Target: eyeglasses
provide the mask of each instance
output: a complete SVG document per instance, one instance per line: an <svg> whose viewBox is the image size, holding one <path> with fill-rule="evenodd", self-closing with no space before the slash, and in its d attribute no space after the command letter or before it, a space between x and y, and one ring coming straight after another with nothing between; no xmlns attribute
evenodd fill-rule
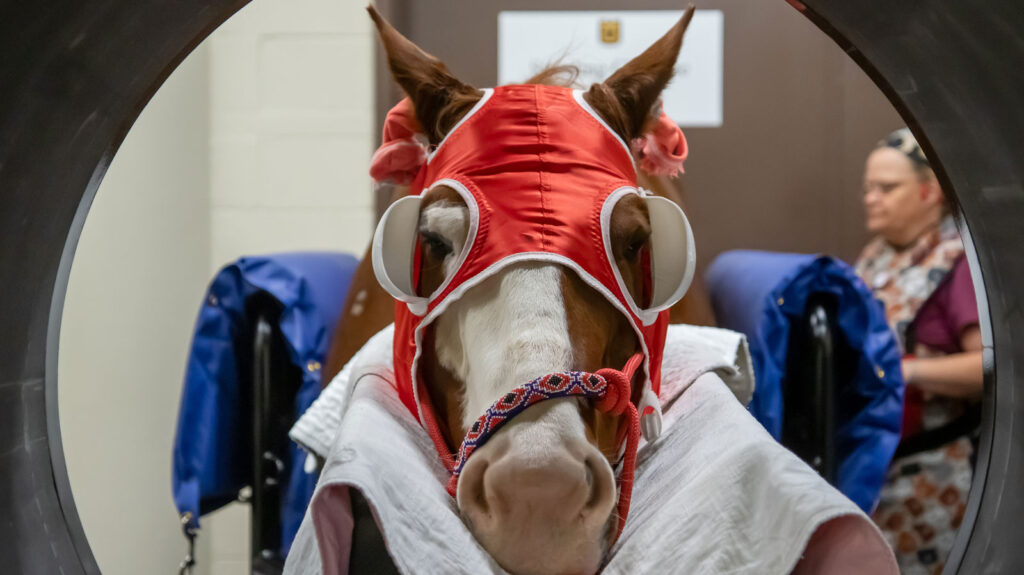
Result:
<svg viewBox="0 0 1024 575"><path fill-rule="evenodd" d="M869 182L864 182L863 187L863 191L864 195L867 195L873 191L878 191L885 195L889 193L905 183L904 181L873 181Z"/></svg>

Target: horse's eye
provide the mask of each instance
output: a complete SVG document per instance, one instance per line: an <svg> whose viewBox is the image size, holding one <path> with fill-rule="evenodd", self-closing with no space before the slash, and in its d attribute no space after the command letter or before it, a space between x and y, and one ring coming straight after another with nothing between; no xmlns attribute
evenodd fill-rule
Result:
<svg viewBox="0 0 1024 575"><path fill-rule="evenodd" d="M638 257L640 252L647 243L648 241L648 237L644 237L636 238L630 241L623 253L624 258L630 261L634 260Z"/></svg>
<svg viewBox="0 0 1024 575"><path fill-rule="evenodd" d="M445 238L437 233L421 230L420 234L421 242L428 249L430 255L439 260L442 260L453 252L452 244Z"/></svg>

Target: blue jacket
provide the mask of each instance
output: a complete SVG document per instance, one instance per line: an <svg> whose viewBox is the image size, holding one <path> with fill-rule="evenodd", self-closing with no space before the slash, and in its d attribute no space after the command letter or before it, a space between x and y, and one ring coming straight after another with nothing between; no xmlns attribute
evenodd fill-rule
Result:
<svg viewBox="0 0 1024 575"><path fill-rule="evenodd" d="M173 497L180 514L191 512L189 527L199 528L198 517L235 500L240 489L251 482L251 415L243 412L251 394L251 382L239 381L236 360L238 350L252 347L251 331L246 313L247 300L259 294L268 294L282 304L279 326L293 364L302 368L303 378L292 408L297 419L321 392L321 368L352 276L359 261L349 254L326 253L295 253L243 258L221 269L209 287L197 319L187 365L173 451L172 481ZM304 454L294 443L290 443L282 495L282 555L286 555L314 489L317 475L303 471Z"/></svg>
<svg viewBox="0 0 1024 575"><path fill-rule="evenodd" d="M721 326L745 333L749 341L757 385L749 410L776 439L780 439L784 414L783 391L791 322L801 320L808 297L815 293L833 294L837 301L838 328L846 344L858 353L856 368L846 380L838 380L838 396L844 405L836 411L837 487L867 513L874 507L887 470L900 438L904 387L900 367L900 352L894 335L887 324L883 306L847 264L831 257L751 251L732 251L720 255L708 268L706 278L716 316Z"/></svg>

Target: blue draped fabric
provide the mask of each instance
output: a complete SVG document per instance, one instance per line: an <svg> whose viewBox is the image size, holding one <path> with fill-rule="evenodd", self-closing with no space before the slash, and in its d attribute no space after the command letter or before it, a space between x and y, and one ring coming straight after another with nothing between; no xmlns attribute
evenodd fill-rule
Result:
<svg viewBox="0 0 1024 575"><path fill-rule="evenodd" d="M253 344L246 308L252 298L269 296L281 304L279 325L291 362L302 370L302 382L291 407L297 419L320 393L320 367L328 351L331 336L358 260L349 254L314 252L242 258L220 270L210 285L196 321L190 354L188 358L173 450L172 487L174 500L180 514L191 513L190 527L199 528L199 517L236 499L240 489L251 482L251 414L245 412L251 404L251 382L240 380L236 362ZM287 481L282 487L282 555L286 555L300 524L316 483L316 474L303 471L304 452L291 441L284 472Z"/></svg>
<svg viewBox="0 0 1024 575"><path fill-rule="evenodd" d="M841 403L836 411L837 488L868 513L874 507L887 470L900 438L904 387L900 367L900 352L894 335L887 324L883 306L847 264L831 257L751 251L732 251L721 255L707 268L706 279L719 326L742 332L748 337L757 385L749 410L776 439L780 439L785 409L783 402L790 326L802 319L807 300L813 294L828 293L837 300L838 330L843 341L857 356L855 368L837 378L837 396Z"/></svg>

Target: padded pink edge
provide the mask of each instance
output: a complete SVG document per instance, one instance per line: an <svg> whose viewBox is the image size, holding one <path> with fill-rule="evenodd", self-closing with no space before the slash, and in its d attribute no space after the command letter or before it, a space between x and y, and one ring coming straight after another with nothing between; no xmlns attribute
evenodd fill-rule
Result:
<svg viewBox="0 0 1024 575"><path fill-rule="evenodd" d="M837 517L829 520L820 525L811 536L802 557L793 570L793 575L848 575L859 574L882 575L899 575L899 570L892 551L875 526L862 516L851 514Z"/></svg>
<svg viewBox="0 0 1024 575"><path fill-rule="evenodd" d="M337 484L324 487L316 497L316 501L311 503L311 511L317 542L321 557L322 575L347 575L350 557L352 536L354 525L349 489L348 485Z"/></svg>

